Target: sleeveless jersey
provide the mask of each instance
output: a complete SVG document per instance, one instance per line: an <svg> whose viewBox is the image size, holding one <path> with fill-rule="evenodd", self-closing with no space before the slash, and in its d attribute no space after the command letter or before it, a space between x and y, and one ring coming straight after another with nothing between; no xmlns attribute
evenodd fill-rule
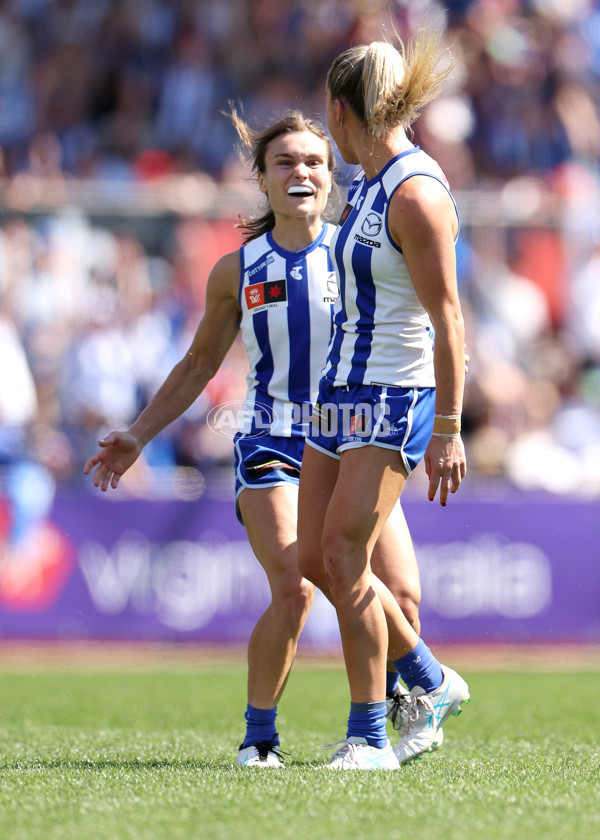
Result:
<svg viewBox="0 0 600 840"><path fill-rule="evenodd" d="M242 432L248 434L268 433L277 436L304 436L307 432L311 406L316 397L332 333L333 306L338 294L335 269L329 253L329 244L335 227L325 224L319 236L306 248L297 252L286 251L275 243L270 231L246 244L240 249L241 269L239 300L242 313L240 326L249 361L247 380L246 408Z"/></svg>
<svg viewBox="0 0 600 840"><path fill-rule="evenodd" d="M433 363L433 329L428 315L417 296L401 251L390 237L387 214L390 199L396 190L407 178L416 175L432 176L444 185L453 201L446 178L437 163L419 148L414 148L393 158L375 178L367 182L363 171L354 181L331 244L331 252L337 268L340 290L340 299L334 319L334 334L324 374L336 384L382 384L406 388L435 386Z"/></svg>

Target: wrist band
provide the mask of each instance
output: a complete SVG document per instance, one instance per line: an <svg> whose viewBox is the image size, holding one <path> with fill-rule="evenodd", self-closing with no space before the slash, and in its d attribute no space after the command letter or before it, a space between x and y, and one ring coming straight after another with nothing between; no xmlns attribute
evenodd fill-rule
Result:
<svg viewBox="0 0 600 840"><path fill-rule="evenodd" d="M460 437L460 432L456 433L448 434L449 433L432 432L432 436L437 437L449 438L453 438Z"/></svg>
<svg viewBox="0 0 600 840"><path fill-rule="evenodd" d="M434 415L433 434L436 436L452 437L459 436L461 431L461 419L460 415L442 415L436 414Z"/></svg>

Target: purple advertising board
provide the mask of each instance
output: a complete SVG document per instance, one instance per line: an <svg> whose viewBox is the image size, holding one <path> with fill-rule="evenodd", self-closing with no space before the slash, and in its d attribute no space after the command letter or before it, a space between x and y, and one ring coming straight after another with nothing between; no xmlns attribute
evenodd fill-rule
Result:
<svg viewBox="0 0 600 840"><path fill-rule="evenodd" d="M6 639L89 639L244 643L269 600L266 578L249 547L243 527L237 522L230 494L189 501L115 500L115 495L58 492L45 516L35 518L17 532L8 500L0 498L0 636ZM454 498L447 508L411 497L403 504L419 560L423 592L421 616L424 637L430 642L496 642L600 642L600 508L599 503L522 495L493 498ZM335 612L319 594L304 631L301 644L323 650L340 646Z"/></svg>

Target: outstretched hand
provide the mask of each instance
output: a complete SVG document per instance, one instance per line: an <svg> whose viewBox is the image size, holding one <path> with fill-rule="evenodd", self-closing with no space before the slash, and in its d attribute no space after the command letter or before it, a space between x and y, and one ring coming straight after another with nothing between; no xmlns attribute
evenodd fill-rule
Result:
<svg viewBox="0 0 600 840"><path fill-rule="evenodd" d="M142 449L137 439L128 432L118 432L114 431L98 442L101 449L87 460L84 466L84 472L87 476L96 466L93 478L95 486L105 491L110 487L116 489L121 477L126 471L137 459L141 453Z"/></svg>
<svg viewBox="0 0 600 840"><path fill-rule="evenodd" d="M462 480L466 474L466 461L463 443L460 437L432 437L425 453L425 466L427 475L429 479L429 486L428 497L430 501L434 500L439 486L440 496L440 505L446 506L449 492L454 493L458 490Z"/></svg>

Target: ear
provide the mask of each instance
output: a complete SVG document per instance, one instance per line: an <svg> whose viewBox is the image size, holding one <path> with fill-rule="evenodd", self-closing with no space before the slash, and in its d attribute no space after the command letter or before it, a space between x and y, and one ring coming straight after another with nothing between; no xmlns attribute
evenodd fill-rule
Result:
<svg viewBox="0 0 600 840"><path fill-rule="evenodd" d="M346 108L345 104L343 100L339 99L334 100L334 112L336 123L340 125L343 125Z"/></svg>
<svg viewBox="0 0 600 840"><path fill-rule="evenodd" d="M263 173L259 172L258 175L258 184L260 191L266 194L268 194L265 177Z"/></svg>

